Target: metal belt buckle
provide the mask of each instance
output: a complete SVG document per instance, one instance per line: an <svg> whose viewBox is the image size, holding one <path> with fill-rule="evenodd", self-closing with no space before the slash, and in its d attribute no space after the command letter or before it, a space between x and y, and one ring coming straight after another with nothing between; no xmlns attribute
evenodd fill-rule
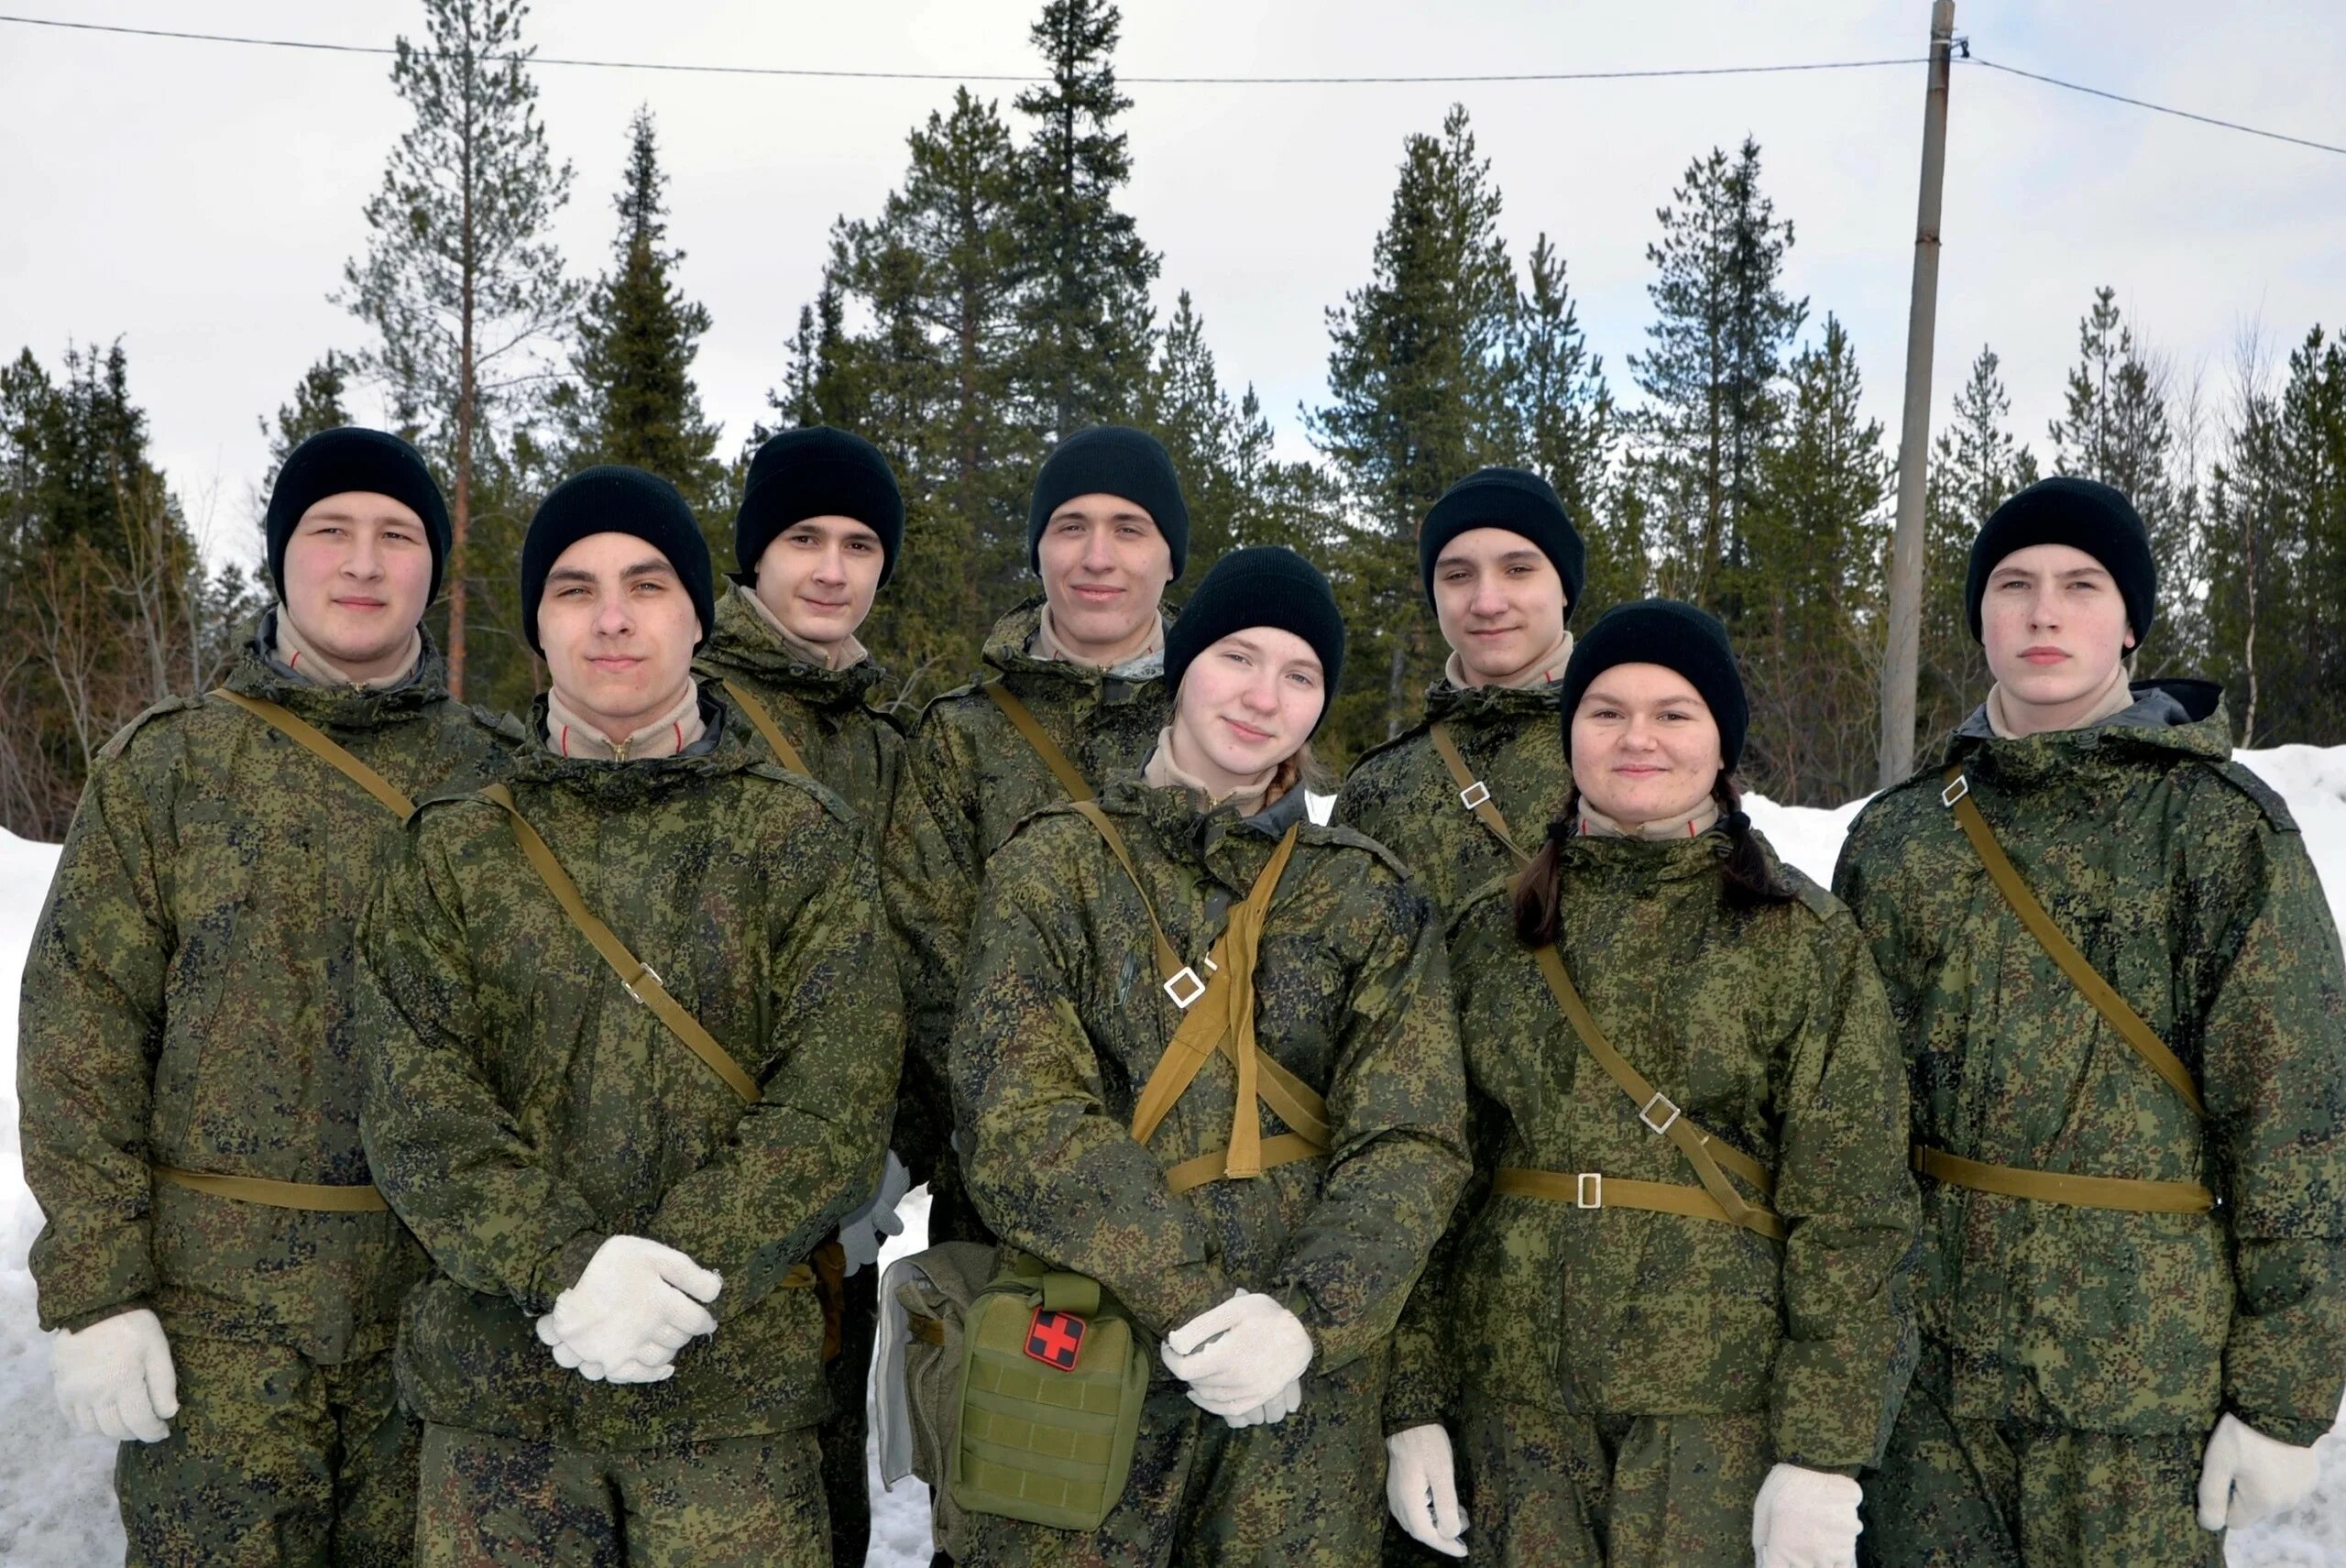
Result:
<svg viewBox="0 0 2346 1568"><path fill-rule="evenodd" d="M1943 806L1950 809L1968 794L1968 773L1959 775L1943 790L1941 798Z"/></svg>
<svg viewBox="0 0 2346 1568"><path fill-rule="evenodd" d="M648 977L653 985L664 987L664 981L648 965L641 965L638 981ZM650 1005L644 997L637 989L634 981L623 981L623 988L629 995L641 1004Z"/></svg>
<svg viewBox="0 0 2346 1568"><path fill-rule="evenodd" d="M1603 1175L1597 1172L1582 1172L1577 1175L1576 1207L1584 1210L1595 1210L1603 1207Z"/></svg>
<svg viewBox="0 0 2346 1568"><path fill-rule="evenodd" d="M1178 1008L1185 1010L1196 1003L1204 993L1207 988L1192 968L1187 966L1163 982L1163 989Z"/></svg>
<svg viewBox="0 0 2346 1568"><path fill-rule="evenodd" d="M1665 1134L1679 1117L1681 1109L1658 1090L1640 1111L1639 1119L1654 1134ZM1657 1104L1666 1108L1667 1113L1660 1123L1653 1121L1653 1111Z"/></svg>
<svg viewBox="0 0 2346 1568"><path fill-rule="evenodd" d="M1460 793L1460 797L1464 807L1471 811L1478 808L1491 799L1491 794L1484 781L1476 780Z"/></svg>

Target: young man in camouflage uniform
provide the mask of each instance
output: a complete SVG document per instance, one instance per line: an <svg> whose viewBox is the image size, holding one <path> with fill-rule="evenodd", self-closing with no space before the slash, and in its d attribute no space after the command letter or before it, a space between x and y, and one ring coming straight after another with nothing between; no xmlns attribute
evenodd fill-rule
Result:
<svg viewBox="0 0 2346 1568"><path fill-rule="evenodd" d="M522 551L523 629L546 658L553 688L532 711L532 740L499 787L426 804L369 909L361 938L363 1014L377 1042L364 1129L379 1185L439 1267L410 1299L398 1346L401 1392L424 1421L418 1556L427 1563L823 1564L831 1559L814 1426L827 1412L823 1316L806 1260L877 1180L899 1062L901 1021L869 854L839 798L778 763L690 678L689 659L714 615L709 559L690 510L670 485L635 469L599 467L565 481L539 508Z"/></svg>
<svg viewBox="0 0 2346 1568"><path fill-rule="evenodd" d="M30 1257L63 1407L82 1429L123 1440L115 1477L133 1563L401 1563L408 1560L415 1497L416 1433L394 1396L390 1353L400 1299L427 1267L422 1252L375 1192L358 1134L364 1030L354 1021L349 947L380 860L398 840L407 801L510 749L520 732L447 698L441 656L420 627L448 550L446 509L421 458L401 440L380 432L341 428L304 441L280 469L267 511L268 573L279 595L216 693L158 704L115 736L96 760L25 969L19 1074L25 1171L47 1220Z"/></svg>
<svg viewBox="0 0 2346 1568"><path fill-rule="evenodd" d="M1361 757L1343 782L1335 817L1394 850L1448 917L1493 877L1513 876L1537 844L1507 841L1462 797L1477 783L1504 818L1536 835L1571 784L1556 693L1573 644L1568 624L1584 579L1585 546L1554 491L1543 479L1522 470L1489 466L1453 484L1428 512L1417 543L1425 591L1451 653L1442 679L1428 689L1420 723ZM1455 750L1468 778L1462 784L1442 752L1443 740Z"/></svg>
<svg viewBox="0 0 2346 1568"><path fill-rule="evenodd" d="M893 718L867 702L883 671L856 637L878 593L893 575L904 538L904 506L894 476L877 447L846 431L814 426L778 433L762 444L752 460L733 533L738 573L717 604L714 631L695 661L694 670L746 735L759 735L782 762L827 784L851 806L867 845L881 842L902 756L903 735ZM844 1287L839 1348L827 1364L835 1410L819 1430L835 1562L860 1564L867 1553L871 1525L866 1462L866 1386L879 1313L869 1275L860 1288ZM881 1239L902 1229L893 1212L909 1185L906 1170L892 1152L879 1190L841 1225L844 1272L850 1277L875 1262Z"/></svg>
<svg viewBox="0 0 2346 1568"><path fill-rule="evenodd" d="M1182 574L1189 524L1178 477L1161 444L1139 430L1104 425L1068 438L1041 466L1029 506L1030 562L1045 590L1003 617L982 649L989 677L935 698L913 728L882 861L884 886L906 976L906 1077L897 1146L931 1189L930 1242L987 1238L962 1192L950 1142L953 1116L946 1064L948 1038L985 861L1026 814L1068 797L1069 792L989 689L995 686L1039 727L1091 788L1145 760L1167 718L1170 700L1162 682L1166 588Z"/></svg>
<svg viewBox="0 0 2346 1568"><path fill-rule="evenodd" d="M1091 821L1069 806L1037 812L989 861L951 1056L971 1193L1008 1245L1098 1282L1141 1329L1153 1354L1129 1482L1102 1527L1087 1534L973 1512L965 1562L976 1568L1156 1568L1237 1563L1353 1568L1376 1552L1384 1460L1379 1410L1387 1336L1465 1178L1464 1098L1439 916L1387 853L1350 828L1312 827L1304 814L1308 742L1340 677L1344 630L1323 577L1290 550L1240 550L1215 565L1168 636L1166 675L1178 705L1140 773L1107 782L1097 805L1129 850L1129 871ZM1151 955L1157 931L1200 975L1216 950L1232 968L1190 1003L1222 1023L1223 1045L1167 1103L1158 1097L1185 1014Z"/></svg>
<svg viewBox="0 0 2346 1568"><path fill-rule="evenodd" d="M2235 761L2220 693L2201 681L2129 682L2123 656L2154 629L2157 584L2143 523L2123 494L2085 479L2052 478L2020 492L1990 518L1971 553L1968 612L1997 684L1935 759L1861 812L1846 844L1836 883L1869 935L1903 1032L1923 1187L1922 1362L1868 1501L1868 1560L1895 1568L2132 1568L2221 1563L2221 1531L2301 1499L2315 1478L2311 1445L2336 1416L2346 1378L2346 995L2338 936L2295 826L2281 800ZM2039 907L2052 938L2022 923L2022 900ZM2073 971L2052 955L2073 942Z"/></svg>

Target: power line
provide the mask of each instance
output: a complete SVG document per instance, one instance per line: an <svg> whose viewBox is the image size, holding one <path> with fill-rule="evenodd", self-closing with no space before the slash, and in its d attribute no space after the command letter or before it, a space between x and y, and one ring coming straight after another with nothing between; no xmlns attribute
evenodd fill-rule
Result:
<svg viewBox="0 0 2346 1568"><path fill-rule="evenodd" d="M1156 76L1118 75L1119 83L1136 85L1318 85L1551 82L1771 74L1927 64L1926 57L1894 58L1770 64L1577 71L1399 75ZM528 54L488 57L543 66L813 79L1023 83L1048 82L1049 77L1036 74L859 70L642 61ZM396 48L142 27L0 14L0 22L94 33L370 56L394 56Z"/></svg>
<svg viewBox="0 0 2346 1568"><path fill-rule="evenodd" d="M2002 64L1975 55L1968 57L1968 62L1984 68L2165 115L2301 147L2346 156L2346 148L2280 133L2150 102Z"/></svg>

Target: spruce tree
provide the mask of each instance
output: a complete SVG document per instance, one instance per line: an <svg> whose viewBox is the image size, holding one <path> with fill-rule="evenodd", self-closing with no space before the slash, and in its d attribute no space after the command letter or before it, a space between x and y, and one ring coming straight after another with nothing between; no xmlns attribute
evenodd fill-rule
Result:
<svg viewBox="0 0 2346 1568"><path fill-rule="evenodd" d="M1925 504L1925 568L1917 705L1917 755L1924 755L1984 698L1992 680L1980 645L1970 634L1966 597L1970 547L1990 514L2010 496L2039 477L2035 457L2009 430L2010 401L1997 354L1983 344L1954 400L1952 422L1936 436L1927 471Z"/></svg>
<svg viewBox="0 0 2346 1568"><path fill-rule="evenodd" d="M1661 591L1693 599L1722 616L1733 631L1740 619L1750 514L1759 499L1762 459L1782 415L1783 357L1806 316L1807 302L1788 297L1779 284L1794 230L1760 190L1760 147L1748 137L1732 158L1720 148L1691 162L1669 205L1658 211L1662 235L1646 252L1657 273L1648 291L1658 318L1648 329L1649 350L1629 359L1646 400L1635 422L1660 550Z"/></svg>
<svg viewBox="0 0 2346 1568"><path fill-rule="evenodd" d="M1602 359L1589 351L1565 278L1565 262L1543 232L1528 258L1526 285L1518 294L1507 342L1504 383L1516 462L1550 480L1589 549L1589 573L1573 616L1584 626L1610 604L1636 596L1643 578L1643 562L1622 559L1639 547L1615 534L1606 503L1617 414L1603 373Z"/></svg>
<svg viewBox="0 0 2346 1568"><path fill-rule="evenodd" d="M323 357L310 366L295 387L291 402L279 405L273 425L267 418L258 422L269 443L269 462L254 494L254 527L265 536L265 506L284 461L299 444L312 435L354 422L344 399L356 366L352 358L330 348Z"/></svg>
<svg viewBox="0 0 2346 1568"><path fill-rule="evenodd" d="M572 170L554 163L536 114L537 90L520 33L529 7L521 0L426 0L427 39L421 45L399 37L391 82L415 118L388 160L382 185L364 209L370 234L366 256L346 262L341 302L377 331L380 341L360 359L440 452L452 477L452 556L447 572L447 657L451 691L464 696L468 661L467 602L476 584L471 555L477 463L482 449L523 412L523 398L543 367L540 350L567 326L577 300L547 230L567 196ZM490 569L481 578L503 577L510 538L484 539Z"/></svg>

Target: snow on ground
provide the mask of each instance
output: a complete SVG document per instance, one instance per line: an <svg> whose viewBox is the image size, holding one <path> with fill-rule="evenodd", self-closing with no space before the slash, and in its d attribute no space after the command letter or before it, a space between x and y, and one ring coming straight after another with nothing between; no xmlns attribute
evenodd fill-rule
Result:
<svg viewBox="0 0 2346 1568"><path fill-rule="evenodd" d="M70 1434L50 1397L49 1345L36 1327L34 1294L25 1255L40 1221L21 1174L14 1070L18 988L26 949L56 861L55 847L27 843L0 830L0 1561L15 1568L84 1568L121 1561L124 1544L108 1483L114 1443ZM2346 748L2290 747L2242 753L2241 759L2289 800L2341 925L2346 927ZM2322 1481L2309 1506L2229 1540L2226 1561L2235 1568L2308 1568L2346 1561L2346 1440L2324 1440ZM1783 856L1820 882L1829 882L1842 837L1862 802L1827 810L1784 807L1757 796L1746 800L1751 817ZM872 1568L926 1568L926 1488L911 1478L883 1493L874 1475ZM927 1199L923 1188L906 1201L905 1231L885 1249L881 1266L926 1245ZM1313 817L1324 819L1324 806L1315 798Z"/></svg>

